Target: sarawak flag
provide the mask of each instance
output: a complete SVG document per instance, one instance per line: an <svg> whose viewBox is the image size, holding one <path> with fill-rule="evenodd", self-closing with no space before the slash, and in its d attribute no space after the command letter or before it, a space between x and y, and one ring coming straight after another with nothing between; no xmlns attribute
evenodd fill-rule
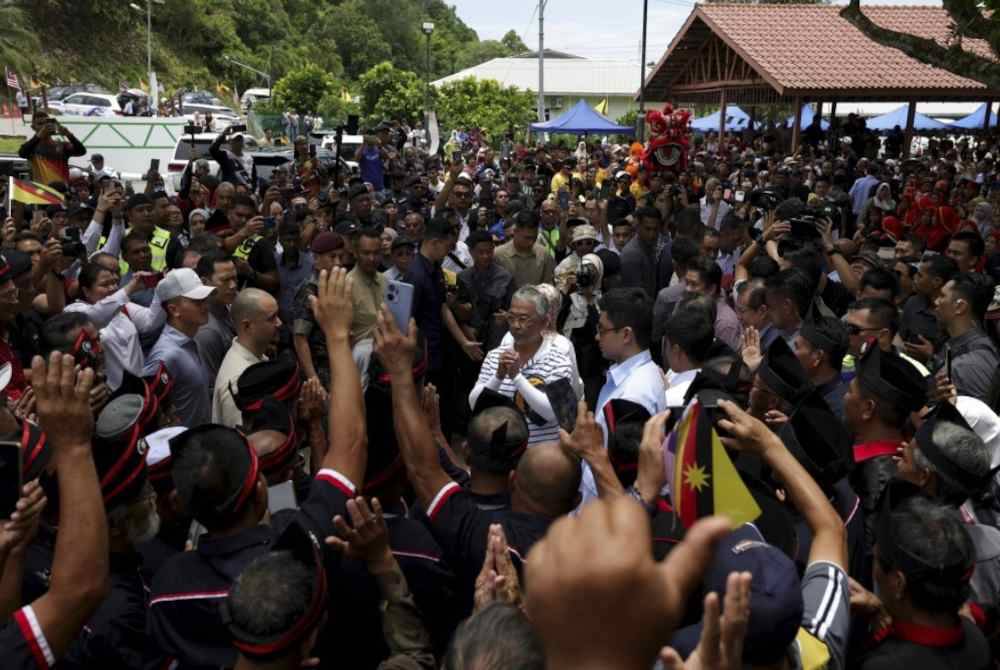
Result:
<svg viewBox="0 0 1000 670"><path fill-rule="evenodd" d="M8 192L11 201L19 202L30 205L45 205L64 204L64 196L57 190L35 182L19 180L11 177Z"/></svg>
<svg viewBox="0 0 1000 670"><path fill-rule="evenodd" d="M595 106L595 111L605 116L607 115L608 111L608 98L604 98L599 104Z"/></svg>
<svg viewBox="0 0 1000 670"><path fill-rule="evenodd" d="M712 424L710 413L703 408L699 402L693 402L670 435L665 453L667 470L667 480L671 485L671 497L675 511L685 528L689 528L700 518L718 514L728 517L734 528L757 518L761 511L730 459Z"/></svg>

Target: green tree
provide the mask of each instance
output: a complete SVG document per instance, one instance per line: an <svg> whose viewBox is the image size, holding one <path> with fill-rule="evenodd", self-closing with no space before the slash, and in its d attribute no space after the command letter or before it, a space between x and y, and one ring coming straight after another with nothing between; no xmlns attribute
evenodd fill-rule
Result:
<svg viewBox="0 0 1000 670"><path fill-rule="evenodd" d="M1000 0L943 0L942 5L953 20L951 40L946 44L942 44L931 38L922 37L902 31L888 29L875 23L862 12L859 0L852 0L839 13L871 39L879 44L896 49L919 61L986 84L992 89L1000 89ZM991 52L988 56L979 55L963 48L962 41L964 37L986 41Z"/></svg>
<svg viewBox="0 0 1000 670"><path fill-rule="evenodd" d="M500 42L507 48L509 55L514 55L528 51L528 48L518 34L514 30L510 30L501 38Z"/></svg>
<svg viewBox="0 0 1000 670"><path fill-rule="evenodd" d="M395 119L412 122L419 118L425 102L426 89L423 80L415 73L394 67L390 62L386 61L375 66L361 76L359 81L361 92L361 112L367 123L384 119Z"/></svg>
<svg viewBox="0 0 1000 670"><path fill-rule="evenodd" d="M470 77L459 81L450 82L438 88L436 108L440 125L445 129L470 128L478 127L486 131L489 136L497 137L511 127L518 131L535 117L535 97L533 93L512 87L504 87L494 80L477 80Z"/></svg>
<svg viewBox="0 0 1000 670"><path fill-rule="evenodd" d="M41 47L37 35L30 25L28 16L21 8L12 4L2 4L0 8L0 25L4 26L0 34L0 58L16 72L26 75L30 75L32 55L37 53Z"/></svg>
<svg viewBox="0 0 1000 670"><path fill-rule="evenodd" d="M331 37L333 38L347 77L354 79L378 63L392 58L392 50L383 36L378 23L365 13L363 4L357 0L348 0L348 2L330 8L309 33L309 38L321 44Z"/></svg>
<svg viewBox="0 0 1000 670"><path fill-rule="evenodd" d="M273 97L276 105L283 109L289 109L302 113L316 111L319 107L320 102L329 94L338 92L335 79L315 65L309 64L290 72L273 85Z"/></svg>

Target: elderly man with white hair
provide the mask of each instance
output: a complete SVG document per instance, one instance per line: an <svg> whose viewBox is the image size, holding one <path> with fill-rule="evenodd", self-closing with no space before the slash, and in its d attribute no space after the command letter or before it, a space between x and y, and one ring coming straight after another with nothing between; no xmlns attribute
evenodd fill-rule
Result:
<svg viewBox="0 0 1000 670"><path fill-rule="evenodd" d="M559 440L559 423L551 398L563 396L575 404L576 397L573 388L573 363L565 351L553 344L553 339L544 337L551 305L545 295L534 286L523 286L514 293L507 316L512 343L508 345L502 344L488 353L483 362L478 380L469 396L470 407L474 408L481 395L488 390L511 399L524 413L529 425L529 445Z"/></svg>

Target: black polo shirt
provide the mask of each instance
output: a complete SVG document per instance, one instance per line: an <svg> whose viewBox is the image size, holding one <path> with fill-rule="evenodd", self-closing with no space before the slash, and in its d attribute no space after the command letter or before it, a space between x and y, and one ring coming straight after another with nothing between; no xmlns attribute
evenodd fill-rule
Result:
<svg viewBox="0 0 1000 670"><path fill-rule="evenodd" d="M863 657L859 667L863 670L895 670L899 668L910 668L922 670L984 670L991 667L991 653L985 637L972 622L960 616L960 625L953 628L941 628L895 623L888 637Z"/></svg>
<svg viewBox="0 0 1000 670"><path fill-rule="evenodd" d="M13 616L13 620L0 629L0 666L6 670L49 670L57 661L30 605L17 610Z"/></svg>
<svg viewBox="0 0 1000 670"><path fill-rule="evenodd" d="M177 669L205 667L231 667L237 660L228 629L221 620L219 605L227 596L232 583L255 558L267 552L281 529L266 525L259 525L231 535L218 537L203 536L196 550L179 554L166 562L153 580L147 625L155 655L167 663L171 658L178 662ZM302 505L294 517L321 539L335 533L332 520L335 515L347 517L346 501L356 494L356 488L348 479L336 471L324 469L317 474L308 499Z"/></svg>
<svg viewBox="0 0 1000 670"><path fill-rule="evenodd" d="M121 670L141 670L144 665L144 657L149 647L145 628L148 599L148 588L141 575L141 557L134 553L111 553L110 558L110 578L111 588L109 594L88 621L59 664L60 670L68 669L113 668Z"/></svg>
<svg viewBox="0 0 1000 670"><path fill-rule="evenodd" d="M434 263L418 252L411 262L403 281L414 286L413 308L412 312L417 325L424 337L428 351L428 371L433 373L442 369L442 342L444 325L441 314L442 305L446 302L446 288L444 276L439 263Z"/></svg>
<svg viewBox="0 0 1000 670"><path fill-rule="evenodd" d="M475 579L482 567L486 552L490 524L498 523L503 527L514 566L521 571L528 552L533 545L544 536L551 522L549 519L509 509L483 510L475 497L453 482L448 482L434 497L427 511L431 531L444 551L444 555L455 571L461 590L460 598L465 612L471 608Z"/></svg>

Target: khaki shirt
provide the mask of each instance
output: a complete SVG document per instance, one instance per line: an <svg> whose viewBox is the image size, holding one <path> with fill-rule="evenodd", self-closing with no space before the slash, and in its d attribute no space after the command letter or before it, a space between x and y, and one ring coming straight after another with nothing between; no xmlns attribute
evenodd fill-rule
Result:
<svg viewBox="0 0 1000 670"><path fill-rule="evenodd" d="M495 257L496 261L513 276L515 289L525 285L537 285L543 283L553 283L555 260L542 245L536 243L530 252L521 252L516 250L512 240L496 248Z"/></svg>
<svg viewBox="0 0 1000 670"><path fill-rule="evenodd" d="M215 380L212 405L212 422L232 428L240 427L243 423L241 411L237 407L231 391L236 388L240 375L249 367L268 358L258 357L244 346L234 336L232 343L223 360Z"/></svg>
<svg viewBox="0 0 1000 670"><path fill-rule="evenodd" d="M354 310L350 336L352 345L361 340L373 337L379 310L384 301L384 294L387 284L387 280L382 274L377 272L371 278L359 270L356 266L347 276L353 277L352 297Z"/></svg>

